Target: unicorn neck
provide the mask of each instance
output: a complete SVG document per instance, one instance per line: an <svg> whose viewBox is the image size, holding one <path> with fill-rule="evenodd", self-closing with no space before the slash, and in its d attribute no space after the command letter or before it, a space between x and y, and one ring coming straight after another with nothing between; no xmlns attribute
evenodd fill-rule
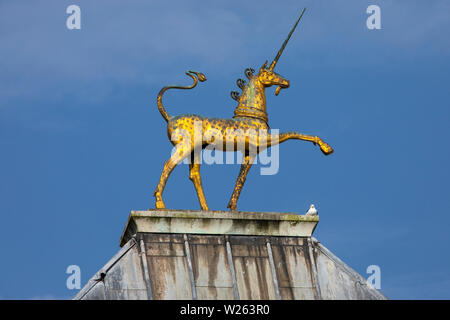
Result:
<svg viewBox="0 0 450 320"><path fill-rule="evenodd" d="M268 118L266 110L266 106L265 87L258 81L257 77L253 77L249 82L244 88L237 107L234 112L234 118L239 117L250 117L262 120L268 123Z"/></svg>

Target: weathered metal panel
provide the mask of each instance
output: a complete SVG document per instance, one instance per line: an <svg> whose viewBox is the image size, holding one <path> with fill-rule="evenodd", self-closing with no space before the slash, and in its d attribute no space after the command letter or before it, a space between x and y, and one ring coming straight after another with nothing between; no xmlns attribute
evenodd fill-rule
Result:
<svg viewBox="0 0 450 320"><path fill-rule="evenodd" d="M183 234L145 234L144 239L150 278L152 297L156 300L174 300L185 299L190 300L193 298L184 244Z"/></svg>
<svg viewBox="0 0 450 320"><path fill-rule="evenodd" d="M336 299L341 300L356 299L357 297L356 293L354 289L354 279L346 273L339 269L333 261L329 259L326 255L319 253L316 258L317 263L318 275L321 289L322 297L325 299Z"/></svg>
<svg viewBox="0 0 450 320"><path fill-rule="evenodd" d="M141 260L141 266L143 271L143 275L144 277L147 290L148 299L153 301L153 296L151 290L150 278L148 265L146 253L145 244L140 235L139 240L139 247L140 251L139 255Z"/></svg>
<svg viewBox="0 0 450 320"><path fill-rule="evenodd" d="M92 286L87 294L80 299L84 300L106 300L106 291L103 282L99 281Z"/></svg>
<svg viewBox="0 0 450 320"><path fill-rule="evenodd" d="M195 284L197 291L198 299L233 299L233 284L229 265L226 254L225 238L222 236L204 235L200 236L196 235L189 235L188 239L191 252Z"/></svg>
<svg viewBox="0 0 450 320"><path fill-rule="evenodd" d="M269 262L271 270L272 276L276 299L279 300L281 299L279 289L278 281L276 272L275 267L274 261L273 254L270 242L267 242L266 245L268 253Z"/></svg>
<svg viewBox="0 0 450 320"><path fill-rule="evenodd" d="M126 254L109 269L104 278L104 282L107 294L107 299L112 300L144 300L148 299L146 284L144 279L137 246L132 247Z"/></svg>
<svg viewBox="0 0 450 320"><path fill-rule="evenodd" d="M228 236L225 236L226 244L226 249L227 259L230 269L233 285L233 296L235 300L240 300L239 293L237 285L236 274L233 260L231 247Z"/></svg>
<svg viewBox="0 0 450 320"><path fill-rule="evenodd" d="M374 288L368 286L365 279L338 258L316 240L313 241L314 252L322 297L323 299L336 300L376 299L387 299L383 294Z"/></svg>
<svg viewBox="0 0 450 320"><path fill-rule="evenodd" d="M91 278L88 282L77 294L73 299L76 300L88 300L109 299L109 290L105 286L104 279L112 268L117 264L121 262L123 257L133 252L136 252L136 242L134 239L130 239L95 275Z"/></svg>
<svg viewBox="0 0 450 320"><path fill-rule="evenodd" d="M277 278L279 283L281 299L289 300L293 299L298 300L316 299L315 290L312 275L312 265L309 256L308 246L306 242L303 238L275 238L271 238L275 267L277 274Z"/></svg>
<svg viewBox="0 0 450 320"><path fill-rule="evenodd" d="M240 299L247 300L276 299L275 291L266 244L269 238L265 237L256 237L234 236L230 236L230 241L235 269L237 283Z"/></svg>

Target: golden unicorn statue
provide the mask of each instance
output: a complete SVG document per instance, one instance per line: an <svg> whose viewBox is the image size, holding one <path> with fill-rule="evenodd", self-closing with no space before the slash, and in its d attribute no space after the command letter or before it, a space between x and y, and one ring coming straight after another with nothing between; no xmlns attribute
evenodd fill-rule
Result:
<svg viewBox="0 0 450 320"><path fill-rule="evenodd" d="M191 71L185 73L194 80L191 86L166 86L158 94L157 103L160 113L167 122L167 131L169 138L174 146L174 151L169 159L165 162L159 182L154 193L156 200L156 208L161 209L165 208L162 194L169 176L175 167L186 158L190 157L189 176L195 187L200 204L202 210L209 210L204 193L200 173L200 164L201 150L209 145L218 150L229 151L231 145L236 150L242 145L243 158L239 175L232 195L228 205L231 211L237 211L237 202L248 173L257 154L267 148L291 139L310 141L315 145L319 145L321 151L326 155L332 154L333 150L329 145L316 136L307 135L296 132L288 132L275 135L260 134L269 130L266 102L265 89L274 85L278 86L274 95L278 95L281 89L290 87L289 81L273 71L286 45L304 13L304 9L269 67L267 61L262 66L257 74L252 68L245 69L245 74L249 81L238 79L237 84L242 90L242 95L235 91L231 92L231 97L239 102L232 119L210 118L192 114L175 116L169 116L162 103L162 95L169 89L193 89L199 81L206 81L206 77L202 73ZM196 131L201 130L200 137Z"/></svg>

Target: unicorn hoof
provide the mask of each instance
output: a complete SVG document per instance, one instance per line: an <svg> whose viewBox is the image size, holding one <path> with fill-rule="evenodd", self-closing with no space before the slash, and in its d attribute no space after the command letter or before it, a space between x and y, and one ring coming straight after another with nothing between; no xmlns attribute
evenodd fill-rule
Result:
<svg viewBox="0 0 450 320"><path fill-rule="evenodd" d="M156 199L155 204L155 208L158 209L163 209L167 208L165 206L164 200L163 202L161 195L155 193L155 197Z"/></svg>
<svg viewBox="0 0 450 320"><path fill-rule="evenodd" d="M164 209L166 208L164 203L161 199L161 201L156 201L155 204L155 208L158 209Z"/></svg>
<svg viewBox="0 0 450 320"><path fill-rule="evenodd" d="M334 151L331 146L330 147L327 143L323 142L319 142L320 148L322 152L326 155L328 155L334 152Z"/></svg>
<svg viewBox="0 0 450 320"><path fill-rule="evenodd" d="M231 200L227 206L228 209L229 207L230 211L235 212L237 211L237 206L235 202L234 204Z"/></svg>

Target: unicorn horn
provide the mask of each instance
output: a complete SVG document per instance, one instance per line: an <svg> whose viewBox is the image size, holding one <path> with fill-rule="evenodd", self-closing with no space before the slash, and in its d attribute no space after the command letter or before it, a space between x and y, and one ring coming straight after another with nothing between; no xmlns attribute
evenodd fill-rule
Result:
<svg viewBox="0 0 450 320"><path fill-rule="evenodd" d="M278 52L275 58L271 64L269 68L270 71L273 71L274 68L283 51L287 44L291 36L296 28L306 9L307 8L304 8L296 22L292 29L288 35L282 46Z"/></svg>

